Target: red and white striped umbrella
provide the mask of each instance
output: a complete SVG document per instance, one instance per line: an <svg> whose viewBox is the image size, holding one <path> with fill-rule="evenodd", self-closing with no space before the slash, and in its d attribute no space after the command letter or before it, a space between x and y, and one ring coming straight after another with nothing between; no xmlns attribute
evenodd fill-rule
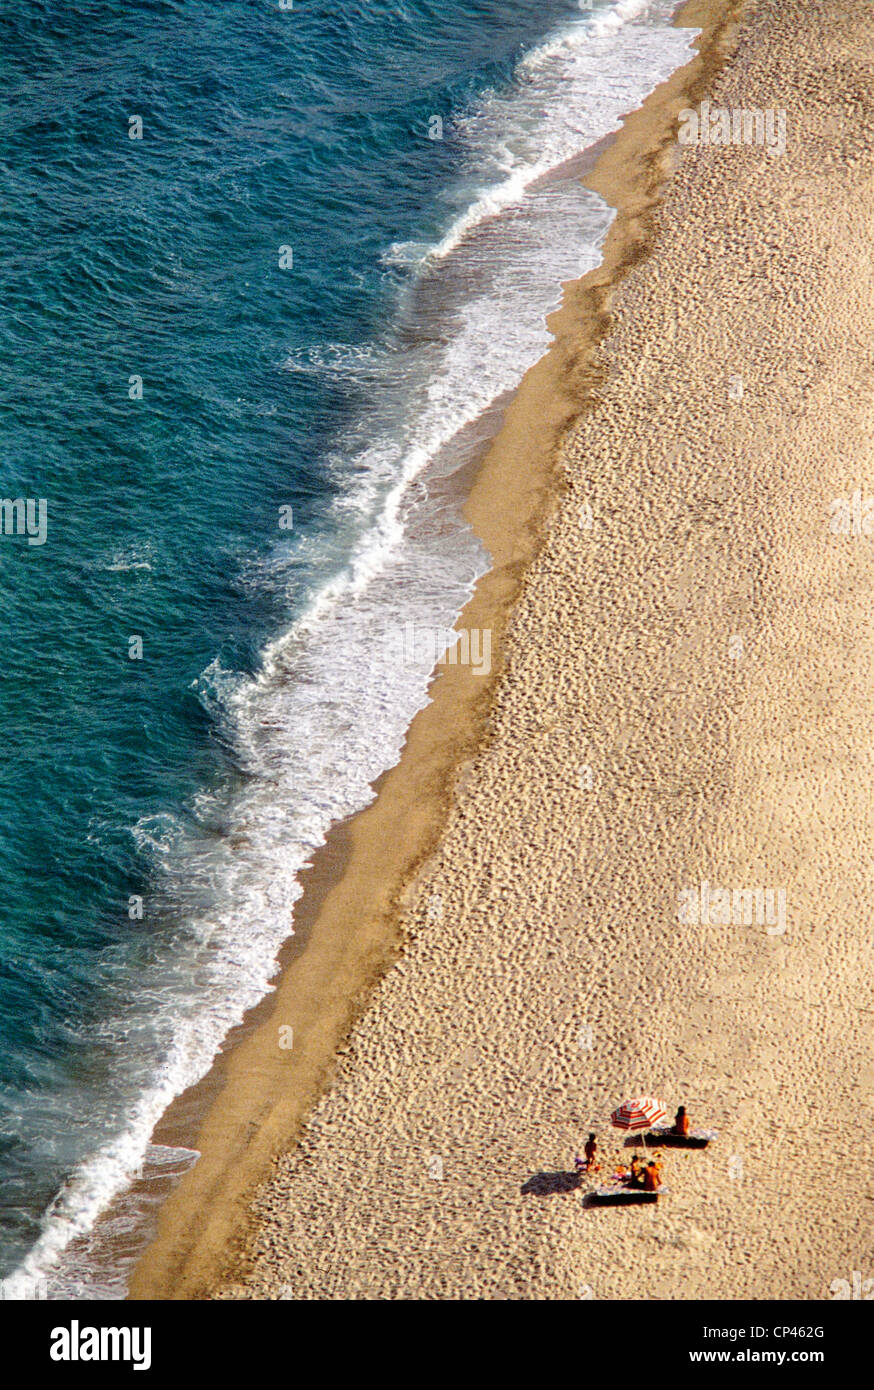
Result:
<svg viewBox="0 0 874 1390"><path fill-rule="evenodd" d="M638 1130L649 1129L654 1124L666 1117L666 1111L658 1099L651 1097L638 1097L625 1103L611 1114L611 1123L618 1128L629 1130Z"/></svg>

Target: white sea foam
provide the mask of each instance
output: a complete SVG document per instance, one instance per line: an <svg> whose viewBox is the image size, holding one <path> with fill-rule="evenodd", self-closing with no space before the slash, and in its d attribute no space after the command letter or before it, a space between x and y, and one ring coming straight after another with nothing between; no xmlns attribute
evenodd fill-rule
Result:
<svg viewBox="0 0 874 1390"><path fill-rule="evenodd" d="M344 375L367 368L377 369L380 364L379 354L372 344L354 344L328 343L307 346L290 351L282 365L284 370L291 373L321 376L327 374Z"/></svg>
<svg viewBox="0 0 874 1390"><path fill-rule="evenodd" d="M511 92L491 93L482 104L458 122L459 135L483 156L482 165L489 179L428 255L437 260L451 253L476 225L519 202L531 184L617 128L624 114L638 105L643 95L688 58L689 30L666 29L664 23L675 7L656 0L626 0L579 18L524 56L517 67L517 87ZM651 16L658 26L649 28L635 22Z"/></svg>
<svg viewBox="0 0 874 1390"><path fill-rule="evenodd" d="M152 562L154 558L153 549L149 542L117 551L114 551L109 562L102 566L108 572L120 572L140 570L151 571L153 567Z"/></svg>
<svg viewBox="0 0 874 1390"><path fill-rule="evenodd" d="M212 661L196 684L196 693L242 773L241 786L195 797L187 825L171 817L145 817L133 831L164 903L176 903L172 948L143 975L143 1001L119 1009L124 1029L148 1028L152 1047L139 1062L144 1083L118 1123L118 1132L76 1170L47 1215L42 1235L17 1274L27 1283L50 1274L55 1297L75 1286L81 1296L120 1296L124 1281L83 1273L82 1243L100 1213L126 1188L147 1151L153 1127L171 1100L206 1072L224 1038L270 987L278 948L291 932L301 870L334 822L368 804L374 779L398 759L410 718L426 702L430 660L392 661L385 637L405 624L428 629L450 628L486 563L482 550L451 509L424 500L417 480L460 430L510 390L550 344L544 316L559 302L561 284L596 264L611 214L602 202L571 179L552 183L542 177L618 126L621 116L688 57L689 32L666 27L672 3L627 0L581 18L522 60L513 91L493 94L457 121L456 137L468 153L467 173L455 196L460 211L437 244L428 249L400 244L387 251L386 262L418 268L399 307L398 333L378 350L334 343L287 354L286 371L357 376L373 397L324 462L339 483L330 523L253 560L241 583L280 592L310 575L309 603L293 626L266 647L257 675L247 679ZM423 315L434 315L434 332L414 336ZM658 18L653 28L638 22L646 12Z"/></svg>

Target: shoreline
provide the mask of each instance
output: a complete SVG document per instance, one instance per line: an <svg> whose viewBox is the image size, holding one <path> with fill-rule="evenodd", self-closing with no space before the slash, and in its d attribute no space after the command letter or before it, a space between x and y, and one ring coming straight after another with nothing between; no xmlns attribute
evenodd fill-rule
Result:
<svg viewBox="0 0 874 1390"><path fill-rule="evenodd" d="M501 668L500 658L485 681L462 667L446 667L432 679L429 704L410 725L400 762L377 779L373 804L334 828L302 877L305 892L298 905L296 935L307 939L300 955L291 940L281 952L279 983L228 1040L207 1077L175 1102L152 1136L155 1143L178 1143L200 1118L195 1146L203 1155L161 1207L157 1235L135 1268L128 1297L203 1297L246 1269L250 1201L275 1159L299 1136L316 1101L325 1094L354 1023L368 1007L375 985L403 952L404 933L400 920L409 888L439 842L457 787L464 784L464 772L488 740L486 726ZM457 623L469 629L491 629L493 652L499 656L525 572L541 548L544 527L565 487L557 462L562 439L581 416L602 373L592 360L610 325L609 300L618 283L649 252L652 213L658 204L672 149L672 123L680 107L703 92L726 56L728 34L740 4L691 0L674 20L702 30L698 55L651 94L611 140L586 182L617 210L599 267L565 288L561 308L547 319L555 340L545 357L527 373L480 465L464 511L493 561ZM277 1028L289 1025L294 1029L295 1048L288 1054L277 1047Z"/></svg>

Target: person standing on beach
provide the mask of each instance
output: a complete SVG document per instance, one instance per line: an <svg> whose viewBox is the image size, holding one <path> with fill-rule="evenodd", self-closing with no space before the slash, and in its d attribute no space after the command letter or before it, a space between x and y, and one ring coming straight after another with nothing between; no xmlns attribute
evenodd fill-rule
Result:
<svg viewBox="0 0 874 1390"><path fill-rule="evenodd" d="M599 1165L596 1164L597 1144L595 1133L590 1133L584 1148L585 1159L577 1155L574 1160L575 1166L579 1173L593 1171L598 1171Z"/></svg>

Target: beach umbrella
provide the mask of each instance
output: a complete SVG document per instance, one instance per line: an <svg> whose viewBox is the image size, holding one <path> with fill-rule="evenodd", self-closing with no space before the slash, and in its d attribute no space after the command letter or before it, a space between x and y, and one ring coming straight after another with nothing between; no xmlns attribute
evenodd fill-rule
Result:
<svg viewBox="0 0 874 1390"><path fill-rule="evenodd" d="M628 1130L645 1130L666 1117L666 1111L660 1101L652 1097L639 1097L626 1102L611 1114L611 1123L616 1127Z"/></svg>
<svg viewBox="0 0 874 1390"><path fill-rule="evenodd" d="M615 1127L627 1130L645 1130L666 1117L666 1111L661 1102L653 1097L638 1097L624 1103L611 1114L610 1120ZM582 1165L582 1160L578 1158L574 1161L579 1169ZM644 1150L646 1151L645 1134L643 1138Z"/></svg>
<svg viewBox="0 0 874 1390"><path fill-rule="evenodd" d="M626 1102L611 1114L611 1122L615 1127L627 1130L648 1130L654 1123L666 1118L666 1110L658 1099L651 1097L639 1097ZM643 1137L644 1153L647 1151L645 1133Z"/></svg>

